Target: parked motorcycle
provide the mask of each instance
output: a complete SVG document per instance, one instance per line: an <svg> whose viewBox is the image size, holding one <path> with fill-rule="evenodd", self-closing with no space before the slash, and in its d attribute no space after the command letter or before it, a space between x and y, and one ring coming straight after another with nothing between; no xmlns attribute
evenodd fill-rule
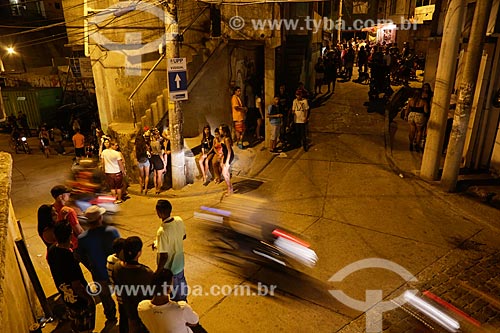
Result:
<svg viewBox="0 0 500 333"><path fill-rule="evenodd" d="M17 138L12 138L12 143L13 149L17 155L19 152L23 152L27 154L31 154L32 152L28 142L26 136L21 136Z"/></svg>

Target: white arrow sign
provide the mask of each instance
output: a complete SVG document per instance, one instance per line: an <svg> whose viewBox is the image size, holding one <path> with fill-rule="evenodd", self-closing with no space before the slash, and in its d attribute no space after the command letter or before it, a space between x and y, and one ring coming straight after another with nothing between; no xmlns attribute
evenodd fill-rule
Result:
<svg viewBox="0 0 500 333"><path fill-rule="evenodd" d="M180 89L180 85L181 79L179 75L177 73L176 76L174 80L176 83L176 88L179 89Z"/></svg>

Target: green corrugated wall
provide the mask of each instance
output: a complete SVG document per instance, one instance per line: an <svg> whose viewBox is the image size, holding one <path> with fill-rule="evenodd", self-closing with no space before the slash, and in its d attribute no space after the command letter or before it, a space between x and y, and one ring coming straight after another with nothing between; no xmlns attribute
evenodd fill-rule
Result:
<svg viewBox="0 0 500 333"><path fill-rule="evenodd" d="M21 90L3 89L2 94L6 115L14 115L17 117L18 113L21 111L27 115L29 127L36 130L44 121L50 125L55 121L57 108L61 105L62 92L62 88L42 88L40 89Z"/></svg>

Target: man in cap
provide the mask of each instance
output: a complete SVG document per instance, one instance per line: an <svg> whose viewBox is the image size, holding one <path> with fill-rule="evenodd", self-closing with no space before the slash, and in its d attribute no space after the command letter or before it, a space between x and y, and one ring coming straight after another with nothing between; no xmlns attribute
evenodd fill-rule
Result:
<svg viewBox="0 0 500 333"><path fill-rule="evenodd" d="M115 227L103 225L103 215L106 211L105 209L95 205L91 205L85 212L89 229L80 234L79 239L79 245L77 252L80 257L82 262L90 271L92 275L93 281L100 285L100 291L99 296L103 306L105 315L107 320L106 324L116 324L116 307L114 301L111 296L109 285L109 278L107 268L107 257L113 253L113 241L120 236L118 231Z"/></svg>
<svg viewBox="0 0 500 333"><path fill-rule="evenodd" d="M70 197L71 189L70 189L63 185L55 185L51 190L51 194L55 201L52 206L56 209L57 215L57 220L56 224L64 220L65 220L71 225L73 232L71 238L72 249L76 249L78 246L78 241L77 237L83 232L83 229L79 223L77 215L74 209L66 205Z"/></svg>

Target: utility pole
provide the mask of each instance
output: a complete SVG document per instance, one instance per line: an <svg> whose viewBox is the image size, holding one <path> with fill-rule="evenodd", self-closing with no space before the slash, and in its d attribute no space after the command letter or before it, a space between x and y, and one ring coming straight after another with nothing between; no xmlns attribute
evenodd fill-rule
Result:
<svg viewBox="0 0 500 333"><path fill-rule="evenodd" d="M343 0L340 0L339 3L339 16L337 26L337 42L339 43L343 42L341 40L342 20L342 14Z"/></svg>
<svg viewBox="0 0 500 333"><path fill-rule="evenodd" d="M439 169L449 106L451 93L455 76L456 62L461 34L461 30L456 27L462 27L462 23L466 4L466 0L449 0L448 7L445 18L443 34L440 51L436 76L434 96L432 100L431 112L427 127L427 138L420 171L420 175L423 179L432 180L437 180Z"/></svg>
<svg viewBox="0 0 500 333"><path fill-rule="evenodd" d="M176 190L183 188L186 185L184 143L183 132L183 115L180 101L170 101L170 98L168 103L169 121L171 152L172 188ZM167 16L166 37L166 52L167 60L170 58L178 58L180 54L180 44L182 37L179 33L177 11L177 0L169 0L167 4L167 10L165 14Z"/></svg>
<svg viewBox="0 0 500 333"><path fill-rule="evenodd" d="M493 0L477 0L467 50L464 69L463 76L460 86L458 98L451 135L441 181L443 187L450 192L455 190L462 159L463 150L465 145L466 133L469 121L476 85L477 75L482 57L485 34Z"/></svg>

